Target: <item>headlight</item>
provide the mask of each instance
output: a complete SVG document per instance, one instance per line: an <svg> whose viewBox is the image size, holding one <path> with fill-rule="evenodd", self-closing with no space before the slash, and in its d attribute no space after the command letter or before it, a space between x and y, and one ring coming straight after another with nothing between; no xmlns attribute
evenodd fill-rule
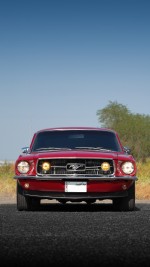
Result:
<svg viewBox="0 0 150 267"><path fill-rule="evenodd" d="M49 170L51 166L49 162L43 162L42 164L42 168L44 171L48 171Z"/></svg>
<svg viewBox="0 0 150 267"><path fill-rule="evenodd" d="M134 170L134 166L132 162L127 162L123 163L121 167L122 167L123 172L126 174L131 174Z"/></svg>
<svg viewBox="0 0 150 267"><path fill-rule="evenodd" d="M103 162L101 165L101 169L104 171L109 171L110 169L110 164L107 162Z"/></svg>
<svg viewBox="0 0 150 267"><path fill-rule="evenodd" d="M18 163L17 168L20 173L24 174L28 172L30 167L29 168L29 163L25 161L22 161Z"/></svg>

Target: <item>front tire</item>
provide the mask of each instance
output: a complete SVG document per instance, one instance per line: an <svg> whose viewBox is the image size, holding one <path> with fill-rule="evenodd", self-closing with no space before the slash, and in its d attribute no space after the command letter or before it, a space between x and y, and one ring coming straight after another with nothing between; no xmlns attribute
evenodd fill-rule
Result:
<svg viewBox="0 0 150 267"><path fill-rule="evenodd" d="M113 200L113 204L114 210L123 211L134 211L135 209L135 181L128 190L128 196L126 197L121 198L117 198Z"/></svg>
<svg viewBox="0 0 150 267"><path fill-rule="evenodd" d="M27 197L23 195L23 190L21 186L20 186L18 182L17 183L17 210L20 211L30 211L37 210L38 206L39 208L40 203L40 199L36 198Z"/></svg>
<svg viewBox="0 0 150 267"><path fill-rule="evenodd" d="M17 181L17 210L19 211L28 210L29 206L29 203L27 197L26 198L23 194L23 190Z"/></svg>

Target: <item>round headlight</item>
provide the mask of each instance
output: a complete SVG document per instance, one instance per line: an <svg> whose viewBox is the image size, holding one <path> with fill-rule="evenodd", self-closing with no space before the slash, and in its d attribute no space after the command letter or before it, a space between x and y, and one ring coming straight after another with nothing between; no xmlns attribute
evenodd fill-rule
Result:
<svg viewBox="0 0 150 267"><path fill-rule="evenodd" d="M107 162L103 162L101 165L101 169L104 171L109 171L110 169L110 164Z"/></svg>
<svg viewBox="0 0 150 267"><path fill-rule="evenodd" d="M28 172L30 167L29 168L29 163L25 161L22 161L18 163L17 168L20 173L24 174Z"/></svg>
<svg viewBox="0 0 150 267"><path fill-rule="evenodd" d="M48 171L49 170L51 166L49 162L43 162L42 164L42 168L44 171Z"/></svg>
<svg viewBox="0 0 150 267"><path fill-rule="evenodd" d="M134 170L134 166L132 162L127 162L123 163L121 167L122 167L123 172L126 174L131 174Z"/></svg>

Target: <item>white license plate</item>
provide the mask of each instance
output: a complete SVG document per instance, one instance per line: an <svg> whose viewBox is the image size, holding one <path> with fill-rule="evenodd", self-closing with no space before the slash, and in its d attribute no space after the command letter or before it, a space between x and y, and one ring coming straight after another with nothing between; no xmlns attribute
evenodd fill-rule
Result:
<svg viewBox="0 0 150 267"><path fill-rule="evenodd" d="M87 182L79 181L66 181L65 184L65 192L87 192Z"/></svg>

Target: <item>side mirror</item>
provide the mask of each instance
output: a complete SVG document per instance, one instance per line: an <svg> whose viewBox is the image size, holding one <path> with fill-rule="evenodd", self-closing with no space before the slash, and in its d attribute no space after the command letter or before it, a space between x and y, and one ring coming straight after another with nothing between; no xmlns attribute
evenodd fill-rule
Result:
<svg viewBox="0 0 150 267"><path fill-rule="evenodd" d="M22 149L22 153L29 154L30 152L30 148L28 147L23 147Z"/></svg>
<svg viewBox="0 0 150 267"><path fill-rule="evenodd" d="M123 149L124 147L124 152L127 154L131 154L131 149L129 147L125 147L124 145Z"/></svg>

